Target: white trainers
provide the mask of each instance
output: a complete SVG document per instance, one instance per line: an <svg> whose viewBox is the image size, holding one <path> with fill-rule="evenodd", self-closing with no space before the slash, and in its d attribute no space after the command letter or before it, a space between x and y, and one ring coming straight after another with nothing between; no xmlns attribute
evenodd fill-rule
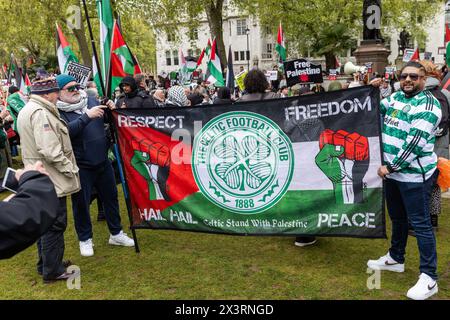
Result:
<svg viewBox="0 0 450 320"><path fill-rule="evenodd" d="M120 231L120 233L114 236L112 235L110 235L109 242L109 244L114 245L116 245L130 247L135 245L134 240L127 236L127 234L122 231Z"/></svg>
<svg viewBox="0 0 450 320"><path fill-rule="evenodd" d="M413 287L409 289L407 293L407 297L414 300L424 300L430 297L438 292L438 286L436 281L431 278L431 277L424 273L421 273L418 282Z"/></svg>
<svg viewBox="0 0 450 320"><path fill-rule="evenodd" d="M80 247L80 251L81 255L85 257L89 257L94 255L93 247L94 245L91 238L86 241L80 241L79 243Z"/></svg>
<svg viewBox="0 0 450 320"><path fill-rule="evenodd" d="M367 266L373 270L384 270L396 272L404 272L404 264L401 264L396 261L390 256L389 251L386 255L381 257L377 260L368 260L367 265Z"/></svg>

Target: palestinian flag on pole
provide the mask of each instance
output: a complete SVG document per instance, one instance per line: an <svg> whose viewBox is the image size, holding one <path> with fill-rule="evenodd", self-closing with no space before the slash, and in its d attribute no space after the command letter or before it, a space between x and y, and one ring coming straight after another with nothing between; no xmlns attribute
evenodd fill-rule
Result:
<svg viewBox="0 0 450 320"><path fill-rule="evenodd" d="M180 56L181 66L180 70L181 80L182 84L189 84L191 81L192 75L195 70L196 70L197 66L197 62L194 58L189 56L185 57L181 48L180 48L179 52Z"/></svg>
<svg viewBox="0 0 450 320"><path fill-rule="evenodd" d="M10 62L7 74L7 80L9 84L12 84L13 79L15 79L15 75L14 77L17 68L15 60L13 53L11 53L10 58Z"/></svg>
<svg viewBox="0 0 450 320"><path fill-rule="evenodd" d="M106 88L106 82L107 72L109 69L110 57L111 43L113 31L114 21L113 17L113 13L110 0L97 0L97 10L99 18L100 24L100 48L101 56L100 60L102 76L104 80ZM98 89L102 87L97 84Z"/></svg>
<svg viewBox="0 0 450 320"><path fill-rule="evenodd" d="M24 80L21 71L13 54L11 52L10 62L10 66L8 72L8 83L12 84L16 86L21 90L22 90L22 86L24 82Z"/></svg>
<svg viewBox="0 0 450 320"><path fill-rule="evenodd" d="M410 60L411 61L416 61L420 60L420 55L419 48L417 48L414 53Z"/></svg>
<svg viewBox="0 0 450 320"><path fill-rule="evenodd" d="M96 84L99 96L101 97L105 94L103 94L102 86L100 80L100 76L98 67L96 61L95 56L93 56L92 59L92 67L93 71L92 76L95 83Z"/></svg>
<svg viewBox="0 0 450 320"><path fill-rule="evenodd" d="M210 74L210 75L207 79L207 81L217 87L221 87L225 85L225 82L223 77L221 65L219 56L218 56L216 40L215 38L212 45L210 59L208 63L207 68Z"/></svg>
<svg viewBox="0 0 450 320"><path fill-rule="evenodd" d="M112 91L119 86L122 79L127 76L133 76L141 72L141 70L135 58L132 54L124 39L116 20L114 23L114 29L111 48L110 63L107 91L107 95L110 96Z"/></svg>
<svg viewBox="0 0 450 320"><path fill-rule="evenodd" d="M66 73L68 64L72 61L77 62L78 62L78 60L71 48L58 24L56 22L57 33L56 37L57 45L56 44L57 50L57 54L60 72L61 74Z"/></svg>
<svg viewBox="0 0 450 320"><path fill-rule="evenodd" d="M277 38L276 51L278 52L279 58L279 64L283 65L283 62L286 61L286 49L283 31L282 28L281 22L280 21Z"/></svg>

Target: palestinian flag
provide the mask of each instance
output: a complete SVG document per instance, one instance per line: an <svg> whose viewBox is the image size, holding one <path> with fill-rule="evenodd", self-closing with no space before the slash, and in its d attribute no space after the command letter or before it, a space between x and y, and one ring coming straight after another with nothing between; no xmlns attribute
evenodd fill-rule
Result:
<svg viewBox="0 0 450 320"><path fill-rule="evenodd" d="M170 229L218 233L254 235L309 235L367 237L385 237L382 179L377 176L377 169L382 163L380 132L378 121L379 90L370 86L348 90L343 90L324 95L318 110L316 97L308 96L254 102L250 104L218 105L205 108L178 108L146 110L136 109L117 109L113 113L124 171L132 228ZM180 141L172 138L179 130L188 131L191 138Z"/></svg>
<svg viewBox="0 0 450 320"><path fill-rule="evenodd" d="M191 81L192 75L195 70L196 70L197 66L197 61L192 57L191 56L185 57L181 48L179 49L181 65L180 71L181 79L182 84L189 84Z"/></svg>
<svg viewBox="0 0 450 320"><path fill-rule="evenodd" d="M68 64L72 61L77 62L78 62L78 60L71 48L58 24L56 24L57 32L56 38L57 44L56 43L57 50L57 54L59 66L59 69L62 74L66 73Z"/></svg>
<svg viewBox="0 0 450 320"><path fill-rule="evenodd" d="M98 93L100 97L102 97L104 96L102 88L102 83L101 85L99 70L96 61L95 56L92 57L92 62L93 74L92 72L93 79L97 87Z"/></svg>
<svg viewBox="0 0 450 320"><path fill-rule="evenodd" d="M106 88L106 82L107 72L109 69L110 58L111 42L112 39L114 22L113 13L110 0L97 0L97 11L100 23L100 43L101 61L99 62L101 65L102 78ZM98 89L102 87L97 84Z"/></svg>
<svg viewBox="0 0 450 320"><path fill-rule="evenodd" d="M277 38L276 51L278 52L279 56L279 63L282 64L285 60L286 62L286 49L283 31L282 28L281 22L280 21Z"/></svg>
<svg viewBox="0 0 450 320"><path fill-rule="evenodd" d="M449 24L445 24L445 37L446 55L446 62L447 66L450 66L450 29Z"/></svg>
<svg viewBox="0 0 450 320"><path fill-rule="evenodd" d="M12 84L16 86L21 90L23 89L24 81L20 67L19 67L15 58L13 54L11 52L10 62L10 66L8 72L8 83Z"/></svg>
<svg viewBox="0 0 450 320"><path fill-rule="evenodd" d="M197 61L197 67L199 67L202 63L203 59L205 55L205 48L204 48L201 53L200 56Z"/></svg>
<svg viewBox="0 0 450 320"><path fill-rule="evenodd" d="M107 90L109 96L114 89L118 87L122 79L127 76L133 76L142 72L135 58L132 54L124 39L118 24L115 20L114 27L114 31L112 40L110 62L110 69L108 86Z"/></svg>
<svg viewBox="0 0 450 320"><path fill-rule="evenodd" d="M221 87L225 85L225 82L223 77L221 65L219 56L218 56L216 40L215 38L212 45L210 59L208 63L207 68L210 74L210 75L207 79L207 81L217 87Z"/></svg>
<svg viewBox="0 0 450 320"><path fill-rule="evenodd" d="M420 60L420 54L419 49L418 47L412 56L410 60L411 61L416 61Z"/></svg>

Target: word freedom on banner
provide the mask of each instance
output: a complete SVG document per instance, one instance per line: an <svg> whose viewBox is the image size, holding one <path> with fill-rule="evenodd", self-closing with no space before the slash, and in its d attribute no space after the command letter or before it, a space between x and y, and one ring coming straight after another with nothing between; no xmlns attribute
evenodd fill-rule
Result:
<svg viewBox="0 0 450 320"><path fill-rule="evenodd" d="M73 76L83 89L84 88L85 88L90 77L92 68L77 63L72 61L67 66L66 74Z"/></svg>
<svg viewBox="0 0 450 320"><path fill-rule="evenodd" d="M305 59L298 59L284 62L284 69L286 77L287 86L292 86L298 83L323 83L322 68L320 64L316 65Z"/></svg>
<svg viewBox="0 0 450 320"><path fill-rule="evenodd" d="M382 162L379 118L379 92L374 88L369 86L311 96L304 96L239 104L161 110L121 109L113 112L123 166L129 192L132 228L173 229L217 233L255 235L310 235L384 238L385 231L382 180L376 173Z"/></svg>

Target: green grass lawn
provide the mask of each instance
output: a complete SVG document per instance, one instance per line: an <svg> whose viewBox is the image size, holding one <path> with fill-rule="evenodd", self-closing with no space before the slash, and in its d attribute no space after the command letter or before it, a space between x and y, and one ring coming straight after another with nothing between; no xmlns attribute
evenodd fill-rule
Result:
<svg viewBox="0 0 450 320"><path fill-rule="evenodd" d="M66 244L65 257L70 259L81 268L81 290L68 290L65 282L44 285L35 270L37 251L35 246L8 260L0 260L0 299L406 299L405 293L417 281L419 259L415 238L409 238L405 273L401 274L385 272L381 273L381 289L369 290L366 285L368 277L366 263L369 258L377 258L386 253L389 246L388 240L375 240L340 238L320 238L316 245L305 248L294 247L292 237L245 237L169 231L137 230L141 253L136 255L134 248L114 247L107 244L109 233L105 222L96 222L96 204L92 208L95 257L81 258L70 209L68 227L65 234ZM439 294L432 299L450 299L450 240L448 236L450 229L450 199L444 199L443 213L440 218L440 227L438 232ZM121 211L124 229L128 229L129 224L124 203L122 198Z"/></svg>

